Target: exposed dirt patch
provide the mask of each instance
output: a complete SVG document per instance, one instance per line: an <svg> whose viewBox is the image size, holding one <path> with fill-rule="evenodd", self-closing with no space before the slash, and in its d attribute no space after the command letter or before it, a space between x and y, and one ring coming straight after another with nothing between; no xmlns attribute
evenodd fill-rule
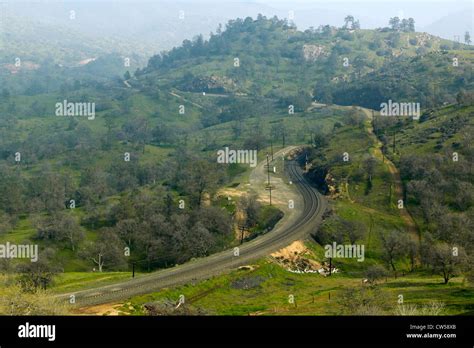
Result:
<svg viewBox="0 0 474 348"><path fill-rule="evenodd" d="M289 271L293 273L323 273L325 270L324 266L318 262L314 260L314 256L312 252L306 247L302 241L294 241L291 245L276 252L271 255L280 265Z"/></svg>
<svg viewBox="0 0 474 348"><path fill-rule="evenodd" d="M289 181L286 175L282 175L281 169L282 163L282 159L285 158L285 161L290 159L296 157L296 150L299 148L295 146L290 146L278 151L274 155L274 159L270 164L271 167L275 166L279 167L280 172L275 174L271 173L270 178L270 182L272 189L272 204L283 212L285 215L281 221L284 221L293 219L298 215L297 213L303 205L302 199ZM267 188L267 170L265 166L265 161L262 161L251 174L249 180L253 192L255 192L258 196L258 200L264 204L269 204L269 191ZM294 209L289 207L289 200L294 201Z"/></svg>
<svg viewBox="0 0 474 348"><path fill-rule="evenodd" d="M246 192L238 188L231 188L225 187L227 188L223 188L218 191L218 196L227 197L232 197L230 198L236 197L240 197L245 194L246 194Z"/></svg>
<svg viewBox="0 0 474 348"><path fill-rule="evenodd" d="M291 245L271 254L271 256L275 258L282 257L288 259L292 259L296 255L302 254L306 252L307 248L306 247L302 241L296 241L291 244Z"/></svg>
<svg viewBox="0 0 474 348"><path fill-rule="evenodd" d="M274 159L270 164L272 168L274 166L278 168L278 173L271 173L272 201L272 205L282 211L284 215L276 225L288 224L297 218L298 210L304 203L293 185L289 184L288 180L282 171L282 160L284 157L288 160L297 156L298 147L294 146L289 146L274 153ZM269 192L267 189L267 174L266 161L260 161L256 168L250 173L248 182L242 182L236 187L228 187L220 189L217 194L218 197L231 197L229 204L236 204L240 197L244 195L255 194L259 202L265 205L269 205ZM240 240L242 236L242 231L235 225L234 232L236 240ZM236 205L236 222L243 216ZM294 209L288 206L291 199L294 203ZM244 238L249 237L248 233L244 231Z"/></svg>
<svg viewBox="0 0 474 348"><path fill-rule="evenodd" d="M74 311L76 313L80 315L99 315L116 316L122 313L122 312L118 310L119 308L123 306L123 303L111 303L107 304L103 304L94 306L84 307L78 309Z"/></svg>

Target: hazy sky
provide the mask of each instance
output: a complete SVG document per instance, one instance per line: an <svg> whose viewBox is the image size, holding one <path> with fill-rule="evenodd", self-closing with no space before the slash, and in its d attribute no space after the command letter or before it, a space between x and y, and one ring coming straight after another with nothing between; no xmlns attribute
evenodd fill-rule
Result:
<svg viewBox="0 0 474 348"><path fill-rule="evenodd" d="M365 0L298 0L293 1L283 0L255 0L255 2L267 5L276 8L292 8L296 11L295 18L298 10L322 8L338 11L344 11L352 14L370 18L370 24L365 27L379 26L383 25L374 23L386 23L386 19L398 14L401 17L412 17L416 19L418 25L425 26L446 15L452 14L469 8L472 18L473 0Z"/></svg>
<svg viewBox="0 0 474 348"><path fill-rule="evenodd" d="M467 30L473 34L473 0L283 0L98 0L0 0L13 10L16 14L54 25L69 26L75 30L89 34L124 37L127 33L137 39L157 40L158 35L171 38L166 46L180 44L183 39L199 34L208 35L210 31L215 31L219 23L225 24L228 20L248 16L256 17L259 12L269 17L276 15L281 18L288 17L290 11L294 12L294 21L298 28L304 30L311 26L316 28L320 25L342 26L346 15L350 14L360 21L361 28L369 29L387 26L390 18L396 16L403 18L415 18L417 31L425 31L445 38L462 37ZM69 21L68 14L71 9L77 10L77 20ZM186 12L186 21L178 21L178 13L181 9Z"/></svg>
<svg viewBox="0 0 474 348"><path fill-rule="evenodd" d="M461 11L469 11L471 16L471 23L474 22L473 15L473 5L474 1L470 0L98 0L6 0L7 3L42 3L46 4L51 3L89 3L93 4L104 3L134 3L138 8L141 2L153 3L167 5L165 3L183 4L183 8L201 6L204 15L207 7L211 13L213 8L220 7L225 11L225 7L229 7L228 17L232 17L232 10L238 6L242 8L246 6L257 9L260 4L262 9L281 11L295 10L295 22L311 14L317 15L318 9L325 15L327 10L336 13L345 13L360 17L362 27L371 28L386 25L388 18L398 15L400 17L413 17L419 26L426 26L447 15L454 14ZM306 18L302 22L304 28L309 20ZM281 15L282 11L275 14Z"/></svg>

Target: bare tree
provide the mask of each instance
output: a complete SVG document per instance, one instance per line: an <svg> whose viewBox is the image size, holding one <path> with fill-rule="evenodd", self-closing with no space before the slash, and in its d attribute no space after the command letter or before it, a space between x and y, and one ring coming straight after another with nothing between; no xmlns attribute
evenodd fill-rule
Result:
<svg viewBox="0 0 474 348"><path fill-rule="evenodd" d="M394 272L396 272L395 262L403 255L405 242L405 237L401 231L392 231L386 234L382 233L380 234L383 248L384 252L383 257L391 267Z"/></svg>
<svg viewBox="0 0 474 348"><path fill-rule="evenodd" d="M239 206L245 215L244 225L248 228L255 226L258 222L259 212L261 208L261 204L257 200L257 195L247 195L241 197L239 202Z"/></svg>
<svg viewBox="0 0 474 348"><path fill-rule="evenodd" d="M95 242L91 242L86 245L83 250L83 255L94 263L98 268L99 272L103 271L104 267L115 269L125 266L125 258L123 245L119 238L111 228L102 228L99 232L99 236Z"/></svg>
<svg viewBox="0 0 474 348"><path fill-rule="evenodd" d="M34 293L42 289L42 290L46 289L53 279L54 275L61 271L60 267L55 264L52 259L54 253L53 249L48 248L40 253L37 262L29 262L18 265L17 270L21 275L19 278L19 282L24 291Z"/></svg>
<svg viewBox="0 0 474 348"><path fill-rule="evenodd" d="M363 164L365 171L366 171L369 182L372 183L372 179L375 172L375 170L377 162L375 158L371 156L365 160Z"/></svg>
<svg viewBox="0 0 474 348"><path fill-rule="evenodd" d="M410 272L413 272L415 268L416 258L417 260L419 249L419 243L415 240L411 238L407 238L406 248L406 252L410 260Z"/></svg>
<svg viewBox="0 0 474 348"><path fill-rule="evenodd" d="M375 284L378 280L383 278L387 276L387 271L385 267L381 265L373 265L368 268L365 275L368 280L371 284Z"/></svg>
<svg viewBox="0 0 474 348"><path fill-rule="evenodd" d="M37 237L41 239L47 239L59 242L67 242L72 250L74 251L78 243L83 240L85 235L84 232L74 217L64 213L56 213L41 219L36 223L37 233Z"/></svg>
<svg viewBox="0 0 474 348"><path fill-rule="evenodd" d="M451 246L446 243L439 243L432 246L430 251L428 254L428 263L431 267L434 273L442 275L445 284L447 284L451 278L461 274L465 269L467 265L467 260L464 248Z"/></svg>

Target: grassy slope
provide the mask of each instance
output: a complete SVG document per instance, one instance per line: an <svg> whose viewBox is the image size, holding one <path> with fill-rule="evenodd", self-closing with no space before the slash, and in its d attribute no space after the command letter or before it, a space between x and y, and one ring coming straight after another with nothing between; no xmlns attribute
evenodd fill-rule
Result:
<svg viewBox="0 0 474 348"><path fill-rule="evenodd" d="M372 235L367 235L366 240L360 242L366 245L366 260L363 264L353 260L344 259L334 260L334 264L343 272L326 278L312 274L296 274L288 272L268 259L259 260L257 269L253 271L237 271L199 283L165 290L144 296L135 297L121 309L128 314L143 314L142 304L150 301L175 300L183 293L188 300L187 304L201 308L212 314L237 315L257 314L274 315L334 315L341 314L342 308L337 301L341 289L359 287L364 276L363 271L368 265L380 263L380 247L379 232L406 228L405 223L397 209L387 201L388 187L393 179L389 174L387 164L378 160L375 178L370 194L366 195L362 187L349 187L349 192L332 201L332 205L337 215L348 220L360 221L368 228L371 218L375 227ZM406 274L398 278L388 278L378 285L378 289L383 295L387 307L384 313L393 314L396 309L398 295L403 295L405 304L415 304L419 306L434 301L442 301L446 306L442 314L448 315L472 312L474 300L474 289L466 285L461 277L456 278L447 285L442 284L441 278L419 271ZM361 165L361 161L373 150L373 139L365 129L345 126L336 131L326 153L327 157L337 156L346 151L350 152L351 158L350 163L333 167L333 171L343 171L349 175ZM250 289L237 289L234 282L240 279L264 279L259 285ZM314 242L306 242L307 247L314 252L318 261L324 260L324 249ZM297 307L288 303L289 294L295 295ZM408 271L408 265L400 262L396 266L402 270Z"/></svg>
<svg viewBox="0 0 474 348"><path fill-rule="evenodd" d="M387 172L383 164L379 163L371 195L365 195L363 185L349 185L343 198L334 202L334 208L337 214L347 219L361 221L367 227L372 217L375 226L383 230L403 227L403 222L397 212L387 201L388 183L385 176ZM265 59L258 58L258 70L250 76L261 85L264 94L276 86L290 93L296 93L299 88L310 89L315 78L324 68L316 63L305 67L294 64L292 60L283 57L278 68L266 64ZM197 123L200 113L197 108L187 105L186 116L177 114L178 107L182 102L163 93L159 101L147 96L136 94L131 97L131 113L149 119L154 126L160 121L166 121L168 125L187 125ZM330 108L328 112L310 113L289 117L284 112L261 116L264 133L268 133L270 125L282 118L290 133L286 144L301 144L309 141L309 130L313 127L322 128L326 133L343 114L336 108ZM160 71L149 74L151 78L173 79L188 71L197 75L215 73L219 75L231 71L233 59L236 55L242 57L241 66L245 68L245 34L228 55L202 61L190 60L182 62L178 69L174 69L162 75ZM360 166L360 161L368 154L367 149L371 147L370 140L363 131L346 127L336 132L327 153L332 156L337 156L346 151L350 152L353 161L347 166L334 167L334 171L343 171L349 174ZM15 97L19 107L24 108L25 116L19 123L18 139L25 140L27 135L34 129L47 133L56 127L66 127L65 120L37 115L27 118L28 108L22 105L30 105L36 100L52 105L57 101L57 97L45 96ZM366 47L377 37L382 40L384 49L389 33L378 33L362 30L354 34L355 40L336 39L349 47L350 51L347 55L351 62L358 54L367 54L374 67L380 67L384 58L377 55ZM193 141L197 144L210 133L217 145L237 144L231 133L232 122L228 122L196 133ZM334 47L333 38L319 40L303 39L302 33L296 33L292 40L280 40L288 34L277 31L274 46L280 41L284 44L278 47L296 51L304 44L321 44L330 48ZM0 241L9 238L19 241L32 238L34 231L29 220L25 219L21 221L18 227L8 235L4 235ZM139 159L141 163L158 162L172 150L164 148L148 145L144 156ZM70 251L64 250L60 255L62 259L68 259L66 271L86 270L87 265L76 260ZM328 283L327 288L340 277L341 281L356 284L360 281L345 277L350 276L347 272L330 279L324 279L318 276L306 275L300 276L307 278L316 277L316 282ZM80 120L88 125L93 132L104 131L103 114L99 113L95 121ZM402 34L403 54L411 56L415 54L416 47L407 43L408 36L416 34ZM360 276L359 264L345 260L338 265L341 269L353 270L356 276ZM208 97L186 92L185 96L204 105L212 105ZM94 158L100 166L106 166L111 163L110 153L100 153ZM244 78L241 82L242 92L248 92L253 82ZM284 276L278 271L275 276L275 287L289 274L283 271ZM116 143L111 151L115 153L122 153L128 148ZM372 235L366 242L376 249L379 241ZM70 273L71 283L77 278L79 282L86 274ZM377 250L369 250L369 262L374 262L377 258ZM338 74L353 74L352 67L345 70L339 65ZM68 155L63 154L47 160L58 163ZM247 128L252 129L258 119L252 118L247 121ZM444 40L435 41L431 49L437 50ZM123 124L127 116L121 116L117 118L117 124ZM467 51L455 51L458 55L469 56ZM320 256L321 248L317 246L311 246ZM94 238L94 232L88 231L87 239ZM32 166L31 171L38 172L39 166ZM428 283L433 278L423 278ZM367 68L363 73L367 73L371 70ZM76 178L80 174L75 172ZM278 293L277 288L272 291Z"/></svg>
<svg viewBox="0 0 474 348"><path fill-rule="evenodd" d="M386 133L392 143L393 135L396 131L396 150L394 154L390 145L388 149L388 156L398 165L401 158L405 155L416 155L423 156L429 154L438 154L451 160L454 152L459 153L459 161L467 160L465 159L457 146L465 136L472 134L474 127L474 106L468 106L460 107L455 105L451 105L435 110L428 110L426 120L422 122L412 122L404 120L403 127L396 123L391 127L387 127ZM417 205L410 205L409 208L414 218L419 226L423 227L424 221ZM453 120L463 116L468 121L460 128L453 127ZM457 162L450 160L446 162L451 165L455 173Z"/></svg>
<svg viewBox="0 0 474 348"><path fill-rule="evenodd" d="M261 122L263 134L269 134L271 126L277 122L283 121L288 128L287 144L303 144L309 141L309 129L317 128L322 129L331 129L335 123L343 116L344 112L336 108L329 108L301 114L297 114L291 117L282 112L279 116L265 115L258 120L254 118L249 119L246 126L249 131L254 127L256 122ZM131 112L148 119L153 124L164 121L169 125L184 125L195 121L199 112L196 107L187 107L185 116L171 110L178 110L179 100L171 96L157 100L139 94L132 96ZM201 148L204 138L211 138L220 149L227 145L234 146L242 146L240 140L233 137L232 132L233 121L194 132L189 141L191 147L196 146ZM54 129L66 129L70 120L63 118L44 117L48 115L40 115L20 120L18 132L24 135L24 139L33 128L37 131L43 131L48 134ZM33 220L36 216L23 217L17 227L0 237L0 242L24 242L34 240L36 231L33 225ZM93 267L90 263L77 257L76 253L68 249L62 249L57 256L62 262L66 272L88 271ZM139 164L146 164L159 163L174 150L170 147L147 145L144 154L139 153ZM130 148L120 143L115 143L110 151L97 150L91 160L100 168L106 168L114 162L111 153L119 155L126 151L130 151ZM53 166L69 172L75 180L80 180L81 171L72 168L61 167L61 162L68 157L68 153L63 153L48 158L48 162ZM83 123L90 127L92 132L103 132L105 127L102 113L98 113L95 120L80 119L78 123ZM47 103L54 103L58 98L47 96L48 101L42 100L42 97L20 97L16 100L18 104L28 105L37 100ZM42 161L23 169L26 175L33 175L39 172L44 161ZM235 178L233 182L243 182L252 168L244 167L235 172L245 171ZM86 229L86 237L83 243L94 239L96 235L95 231ZM79 218L84 214L80 207L69 213ZM206 103L206 96L198 95L193 98L199 103ZM125 116L118 116L116 124L125 122ZM266 151L262 150L259 154L259 160L263 160ZM278 149L280 144L275 141L274 151ZM47 246L47 242L39 241L40 246ZM207 155L213 156L215 151L208 151Z"/></svg>
<svg viewBox="0 0 474 348"><path fill-rule="evenodd" d="M390 46L390 37L395 34L391 32L380 32L372 30L359 30L353 33L342 31L336 32L329 36L314 36L298 31L289 31L279 27L271 29L269 23L259 25L255 33L243 32L232 38L231 44L227 49L225 54L216 55L210 54L204 57L188 58L180 59L176 64L176 68L160 69L146 74L147 78L153 78L158 86L168 86L182 77L187 73L191 73L197 76L223 75L235 77L239 92L250 93L252 85L259 85L263 95L275 89L284 89L285 93L294 94L300 89L312 90L314 84L327 68L324 60L334 52L335 56L335 76L341 77L346 76L350 81L359 70L353 65L357 57L364 57L365 63L360 72L364 75L382 67L387 57L376 54L378 50L388 50L392 52L389 56L399 57L416 57L418 48L423 47L429 52L439 52L442 45L453 48L451 41L421 33L399 33L400 37L399 44L396 48ZM309 62L304 64L296 63L294 58L287 57L290 53L297 57L302 51L304 45L314 45L323 47L323 55L313 63ZM450 50L450 55L455 55L463 59L472 57L472 51L465 51L469 47L461 44L458 50ZM430 47L420 43L410 44L409 39L424 36L429 37L428 43ZM268 51L279 55L278 64L268 63ZM234 58L240 58L240 67L234 68ZM343 66L343 58L347 58L349 62L348 68ZM256 66L249 69L245 62L252 62ZM373 42L378 41L380 46L376 48L372 47ZM266 36L268 40L262 41L259 35Z"/></svg>
<svg viewBox="0 0 474 348"><path fill-rule="evenodd" d="M142 304L153 301L168 300L175 301L181 294L185 295L188 304L204 309L208 314L235 315L262 314L267 315L341 315L341 307L338 303L338 294L341 289L361 286L361 279L339 274L325 278L319 275L309 274L296 274L288 272L272 262L263 260L258 263L258 268L253 271L235 271L230 274L218 277L196 284L192 284L133 298L121 309L125 313L135 315L143 314ZM441 300L447 305L444 314L460 314L473 309L472 302L474 298L474 291L463 285L460 279L456 279L447 286L441 283L439 277L411 275L401 278L390 278L378 284L378 289L383 295L390 309L385 313L389 314L395 310L397 303L398 295L403 294L406 304L425 304L435 300ZM241 279L253 279L264 280L258 286L248 289L236 289L234 281ZM288 302L289 295L295 295L296 307ZM134 308L129 310L129 303Z"/></svg>

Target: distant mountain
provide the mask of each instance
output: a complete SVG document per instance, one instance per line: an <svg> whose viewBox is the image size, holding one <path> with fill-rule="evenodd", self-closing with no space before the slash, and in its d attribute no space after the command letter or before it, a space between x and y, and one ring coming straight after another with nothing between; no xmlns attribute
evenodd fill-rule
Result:
<svg viewBox="0 0 474 348"><path fill-rule="evenodd" d="M464 42L464 35L466 31L470 32L472 37L474 34L474 19L472 9L466 9L466 10L450 14L443 17L429 25L419 29L421 30L447 39L454 40L456 36L459 38L460 42Z"/></svg>
<svg viewBox="0 0 474 348"><path fill-rule="evenodd" d="M472 69L474 61L474 47L457 43L424 33L414 32L398 32L387 29L373 30L349 30L327 26L321 29L300 31L286 21L261 16L254 20L249 18L230 21L225 31L206 41L201 37L183 42L182 46L164 54L152 57L147 67L137 74L144 90L175 88L184 91L198 93L202 92L260 96L279 101L283 105L303 105L309 94L319 102L349 105L360 105L374 108L387 99L412 100L422 103L423 108L455 100L455 92L461 88L473 89ZM457 57L459 66L453 67L453 57Z"/></svg>
<svg viewBox="0 0 474 348"><path fill-rule="evenodd" d="M334 3L261 0L257 1L249 0L244 1L190 0L173 1L169 0L141 1L123 0L119 1L105 0L99 1L76 0L65 2L18 2L8 3L7 12L13 15L27 18L54 27L65 28L89 37L89 41L111 41L116 48L148 57L180 45L185 40L200 34L207 39L210 32L215 32L219 24L223 25L232 19L238 18L255 17L260 13L270 18L274 16L291 20L294 15L294 22L301 30L322 25L341 26L346 15L351 14L360 20L361 27L367 29L386 26L390 17L397 16L403 18L414 17L418 31L424 31L450 39L470 28L466 27L473 10L466 1L459 1L453 4L422 2L380 2L340 2ZM457 13L442 18L449 10ZM441 24L431 23L440 17ZM460 12L461 5L467 8Z"/></svg>
<svg viewBox="0 0 474 348"><path fill-rule="evenodd" d="M106 38L95 37L67 27L56 24L55 25L26 18L9 15L3 18L0 30L0 65L14 64L17 57L23 62L28 62L36 64L54 63L70 67L83 65L87 61L112 52L120 53L134 58L137 64L142 64L146 61L133 52L133 48L122 42Z"/></svg>
<svg viewBox="0 0 474 348"><path fill-rule="evenodd" d="M118 46L141 55L149 57L154 54L178 46L185 40L200 34L207 38L211 31L215 32L219 24L223 24L232 18L254 16L260 13L268 15L287 15L281 11L274 12L271 7L255 3L237 2L217 4L213 1L196 3L187 1L147 1L137 2L127 1L113 2L105 0L98 2L85 1L22 3L15 3L9 4L8 10L10 14L31 19L49 26L58 26L79 33L96 41L100 39L107 42L112 42Z"/></svg>

